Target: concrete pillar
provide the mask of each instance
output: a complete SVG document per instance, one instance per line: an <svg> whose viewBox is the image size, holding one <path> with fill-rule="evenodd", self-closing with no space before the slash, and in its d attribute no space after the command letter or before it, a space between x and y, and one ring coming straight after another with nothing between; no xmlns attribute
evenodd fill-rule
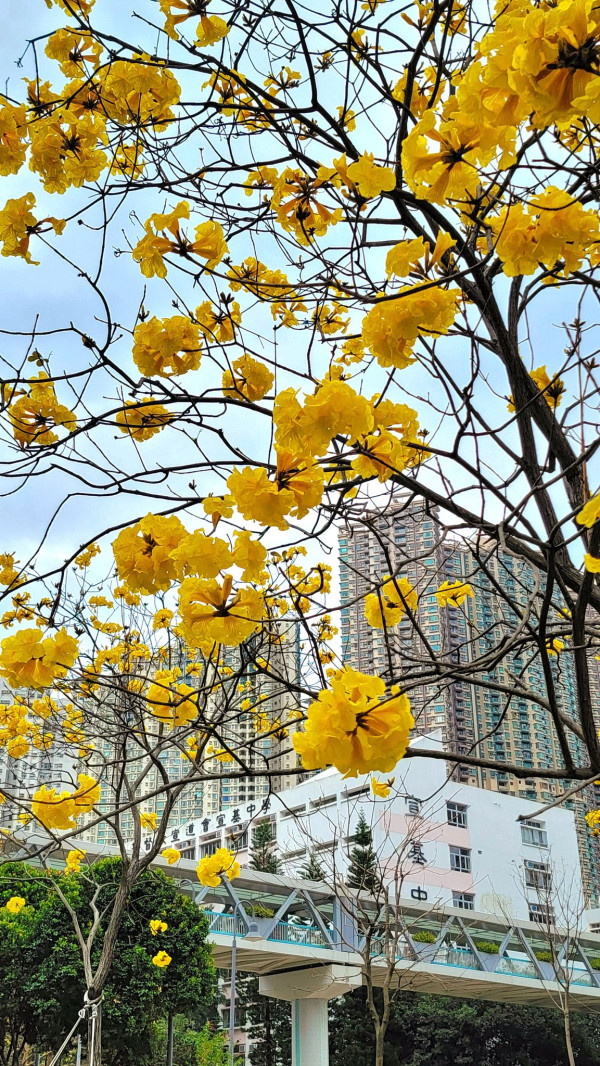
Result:
<svg viewBox="0 0 600 1066"><path fill-rule="evenodd" d="M297 999L292 1002L292 1066L328 1066L329 1062L328 1043L328 1001L323 999Z"/></svg>
<svg viewBox="0 0 600 1066"><path fill-rule="evenodd" d="M362 985L361 969L338 964L330 964L259 977L259 992L264 995L289 1001L292 1005L292 1066L328 1066L328 1001Z"/></svg>

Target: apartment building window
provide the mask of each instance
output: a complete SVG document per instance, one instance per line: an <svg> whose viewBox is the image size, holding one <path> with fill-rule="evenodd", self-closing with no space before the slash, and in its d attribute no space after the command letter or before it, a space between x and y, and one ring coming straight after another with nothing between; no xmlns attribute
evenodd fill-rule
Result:
<svg viewBox="0 0 600 1066"><path fill-rule="evenodd" d="M205 844L201 846L200 853L202 858L214 855L217 849L220 845L220 839L216 839Z"/></svg>
<svg viewBox="0 0 600 1066"><path fill-rule="evenodd" d="M462 892L452 892L452 903L455 908L467 910L474 910L474 894Z"/></svg>
<svg viewBox="0 0 600 1066"><path fill-rule="evenodd" d="M414 797L407 797L406 802L409 815L419 815L421 811L421 801Z"/></svg>
<svg viewBox="0 0 600 1066"><path fill-rule="evenodd" d="M543 823L539 821L529 820L521 822L521 829L522 843L539 847L548 847L548 837Z"/></svg>
<svg viewBox="0 0 600 1066"><path fill-rule="evenodd" d="M547 863L525 860L525 883L527 887L538 889L550 889L551 885L551 872Z"/></svg>
<svg viewBox="0 0 600 1066"><path fill-rule="evenodd" d="M469 873L471 872L471 850L469 849L452 846L449 848L450 854L450 868L455 871Z"/></svg>
<svg viewBox="0 0 600 1066"><path fill-rule="evenodd" d="M546 905L537 903L529 903L529 920L538 924L548 924L554 922L554 917L552 908Z"/></svg>
<svg viewBox="0 0 600 1066"><path fill-rule="evenodd" d="M467 827L467 806L453 801L447 801L447 820L448 824L460 827Z"/></svg>

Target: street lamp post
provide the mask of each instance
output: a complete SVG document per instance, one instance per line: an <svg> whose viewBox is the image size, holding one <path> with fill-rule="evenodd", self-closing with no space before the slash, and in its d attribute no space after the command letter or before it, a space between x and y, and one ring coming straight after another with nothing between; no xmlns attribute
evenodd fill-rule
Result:
<svg viewBox="0 0 600 1066"><path fill-rule="evenodd" d="M231 960L230 1003L229 1034L230 1066L234 1066L235 1017L236 997L237 955L237 915L240 904L238 900L235 905L233 912L233 936Z"/></svg>
<svg viewBox="0 0 600 1066"><path fill-rule="evenodd" d="M242 902L236 901L233 911L234 922L231 961L230 1004L229 1033L229 1048L230 1066L234 1066L235 1022L236 996L237 958L237 914ZM243 940L252 943L263 940L257 922L250 922Z"/></svg>

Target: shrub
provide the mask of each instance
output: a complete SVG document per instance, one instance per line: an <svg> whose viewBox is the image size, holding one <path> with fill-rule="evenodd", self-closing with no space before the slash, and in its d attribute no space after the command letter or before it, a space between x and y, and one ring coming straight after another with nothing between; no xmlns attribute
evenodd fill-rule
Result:
<svg viewBox="0 0 600 1066"><path fill-rule="evenodd" d="M252 914L253 917L260 918L272 918L275 913L273 909L265 907L259 904L251 903L253 904L247 904L245 908L248 914Z"/></svg>
<svg viewBox="0 0 600 1066"><path fill-rule="evenodd" d="M436 936L434 932L429 930L418 930L416 933L412 934L412 940L422 943L434 943L436 939Z"/></svg>
<svg viewBox="0 0 600 1066"><path fill-rule="evenodd" d="M482 940L480 941L474 941L475 946L480 952L490 954L499 954L499 946L495 943L487 941Z"/></svg>
<svg viewBox="0 0 600 1066"><path fill-rule="evenodd" d="M540 949L534 951L536 958L541 961L552 963L553 959L552 951L544 949Z"/></svg>

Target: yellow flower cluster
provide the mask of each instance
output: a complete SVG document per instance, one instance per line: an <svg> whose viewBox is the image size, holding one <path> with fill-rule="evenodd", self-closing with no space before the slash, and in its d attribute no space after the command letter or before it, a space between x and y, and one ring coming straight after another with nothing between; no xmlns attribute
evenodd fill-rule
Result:
<svg viewBox="0 0 600 1066"><path fill-rule="evenodd" d="M447 606L457 608L469 597L473 597L473 591L470 584L458 580L453 581L445 581L435 593L436 598L439 606Z"/></svg>
<svg viewBox="0 0 600 1066"><path fill-rule="evenodd" d="M152 959L152 963L159 968L164 968L168 966L172 961L172 957L165 951L161 949Z"/></svg>
<svg viewBox="0 0 600 1066"><path fill-rule="evenodd" d="M81 863L86 855L86 851L79 849L73 849L68 852L66 859L66 870L70 873L76 873L80 872Z"/></svg>
<svg viewBox="0 0 600 1066"><path fill-rule="evenodd" d="M208 342L217 342L223 344L231 342L235 339L235 327L241 323L241 313L239 304L235 301L229 303L224 310L217 308L209 301L205 301L196 309L195 316L201 331Z"/></svg>
<svg viewBox="0 0 600 1066"><path fill-rule="evenodd" d="M422 462L429 454L418 442L420 431L416 412L410 407L374 397L372 401L375 427L372 432L360 438L357 444L358 456L351 464L353 471L360 477L367 479L376 476L380 482L385 482L395 473Z"/></svg>
<svg viewBox="0 0 600 1066"><path fill-rule="evenodd" d="M585 258L590 254L595 264L598 260L598 243L600 239L600 222L596 211L587 210L564 190L548 185L543 192L531 198L527 207L520 203L508 206L494 219L490 220L490 226L496 237L496 251L503 264L504 273L510 276L533 274L541 265L563 276L567 276L581 267Z"/></svg>
<svg viewBox="0 0 600 1066"><path fill-rule="evenodd" d="M356 187L360 196L364 199L370 199L378 196L385 191L391 191L395 188L396 182L394 171L390 168L376 164L372 153L366 152L357 160L346 167L345 162L336 161L336 167L343 180L352 187Z"/></svg>
<svg viewBox="0 0 600 1066"><path fill-rule="evenodd" d="M412 351L418 337L446 334L455 320L459 293L456 288L405 286L391 299L380 299L362 320L362 343L375 357L381 366L403 369L412 362Z"/></svg>
<svg viewBox="0 0 600 1066"><path fill-rule="evenodd" d="M52 686L57 679L65 677L68 669L73 666L79 650L77 641L63 628L53 636L43 637L39 629L22 629L13 635L5 638L2 642L0 656L0 673L13 688L28 687L40 690Z"/></svg>
<svg viewBox="0 0 600 1066"><path fill-rule="evenodd" d="M81 73L84 65L97 69L100 63L100 57L102 53L102 46L88 33L78 29L62 28L50 36L46 45L45 52L48 57L57 61L62 73L67 77L77 78Z"/></svg>
<svg viewBox="0 0 600 1066"><path fill-rule="evenodd" d="M48 379L45 373L41 372L38 378L30 380L30 393L21 396L10 405L8 413L15 439L23 446L33 445L44 446L56 443L60 438L54 429L61 427L72 433L76 428L76 416L71 410L57 400L53 382Z"/></svg>
<svg viewBox="0 0 600 1066"><path fill-rule="evenodd" d="M30 168L38 174L45 190L50 193L64 193L71 186L80 187L85 183L96 181L109 162L107 154L98 147L98 130L93 116L85 113L79 117L67 110L54 112L29 126L30 146Z"/></svg>
<svg viewBox="0 0 600 1066"><path fill-rule="evenodd" d="M266 470L261 467L246 467L233 471L228 480L228 489L236 501L236 506L243 517L266 526L275 526L283 530L289 527L285 516L301 518L320 502L323 493L324 475L322 468L313 462L300 460L289 450L280 450L277 457L277 469L274 479L270 480Z"/></svg>
<svg viewBox="0 0 600 1066"><path fill-rule="evenodd" d="M482 39L479 60L472 64L460 84L458 98L461 108L470 107L474 121L492 127L519 123L527 118L535 127L544 128L554 124L564 128L574 119L584 115L594 124L600 115L600 88L598 82L600 32L600 14L594 0L560 0L556 3L533 5L526 0L510 0L499 9L493 30Z"/></svg>
<svg viewBox="0 0 600 1066"><path fill-rule="evenodd" d="M231 267L227 275L230 287L233 292L243 289L262 301L270 303L272 317L287 327L297 326L299 321L298 316L307 312L307 307L290 284L286 274L280 270L272 270L253 257L248 257L242 263ZM274 182L278 172L274 171ZM263 168L262 172L271 168ZM252 193L252 187L247 192Z"/></svg>
<svg viewBox="0 0 600 1066"><path fill-rule="evenodd" d="M5 903L5 909L11 914L18 915L22 909L26 906L26 902L25 898L18 896L13 896Z"/></svg>
<svg viewBox="0 0 600 1066"><path fill-rule="evenodd" d="M274 380L274 375L265 364L245 353L233 361L231 370L226 370L223 375L222 384L223 392L226 397L251 402L255 402L262 399L271 390Z"/></svg>
<svg viewBox="0 0 600 1066"><path fill-rule="evenodd" d="M190 647L210 650L214 644L223 644L227 646L236 646L249 637L258 627L263 619L265 610L263 597L259 591L243 586L234 591L232 575L227 575L222 581L187 578L181 583L180 596L181 634Z"/></svg>
<svg viewBox="0 0 600 1066"><path fill-rule="evenodd" d="M196 30L197 37L195 45L199 48L206 48L215 44L229 33L229 28L226 22L218 16L208 14L206 9L210 0L180 0L160 0L160 7L166 18L164 30L174 41L180 39L176 27L190 17L199 16L200 20Z"/></svg>
<svg viewBox="0 0 600 1066"><path fill-rule="evenodd" d="M87 774L78 774L79 788L72 792L65 790L59 793L43 784L33 795L31 806L31 813L43 827L49 830L70 831L76 827L76 820L84 814L89 813L100 800L101 789L100 784Z"/></svg>
<svg viewBox="0 0 600 1066"><path fill-rule="evenodd" d="M198 369L201 359L201 339L199 327L182 314L163 319L153 317L137 325L134 330L133 359L139 371L146 376L168 377Z"/></svg>
<svg viewBox="0 0 600 1066"><path fill-rule="evenodd" d="M128 401L126 405L116 416L116 421L122 433L128 434L136 441L140 442L150 439L172 420L173 416L163 405L148 400L146 401Z"/></svg>
<svg viewBox="0 0 600 1066"><path fill-rule="evenodd" d="M411 729L414 723L408 698L404 693L386 698L385 684L381 678L365 675L347 666L332 678L331 688L320 692L318 698L308 706L305 731L295 733L292 738L294 748L300 755L305 769L320 769L332 763L343 775L352 776L373 771L388 773L405 754Z"/></svg>
<svg viewBox="0 0 600 1066"><path fill-rule="evenodd" d="M125 582L130 590L137 591L149 596L158 591L166 591L176 578L176 566L171 554L186 535L185 527L175 515L167 517L149 514L132 526L122 530L113 543L113 550L119 578Z"/></svg>
<svg viewBox="0 0 600 1066"><path fill-rule="evenodd" d="M193 257L197 256L205 260L206 269L212 270L228 252L222 228L219 223L210 220L202 223L196 227L194 240L190 241L180 226L181 221L190 217L189 203L181 201L169 213L154 213L144 224L145 235L133 249L133 259L139 263L142 274L147 277L157 276L163 278L167 276L167 266L164 260L165 255L171 253L193 261Z"/></svg>
<svg viewBox="0 0 600 1066"><path fill-rule="evenodd" d="M496 154L499 147L504 147L506 157L515 138L491 125L487 128L474 120L468 109L459 110L455 97L451 97L444 106L441 118L433 109L426 111L405 139L402 152L403 169L407 184L418 198L440 204L467 201L475 196L480 182L479 166L488 164Z"/></svg>
<svg viewBox="0 0 600 1066"><path fill-rule="evenodd" d="M588 501L577 515L576 520L579 524L591 528L596 522L600 520L600 494L597 494Z"/></svg>
<svg viewBox="0 0 600 1066"><path fill-rule="evenodd" d="M374 797L386 799L390 795L391 789L394 783L395 779L394 777L390 778L386 781L380 781L373 777L371 779L371 788Z"/></svg>
<svg viewBox="0 0 600 1066"><path fill-rule="evenodd" d="M53 734L41 732L39 726L29 718L29 707L24 703L16 701L13 705L0 705L0 748L5 748L8 755L15 760L28 755L31 745L40 750L47 749L52 746Z"/></svg>
<svg viewBox="0 0 600 1066"><path fill-rule="evenodd" d="M380 629L389 629L395 627L401 620L408 608L412 613L416 610L418 598L416 591L407 579L399 577L385 582L379 593L370 593L365 597L364 606L364 611L367 621L372 627Z"/></svg>
<svg viewBox="0 0 600 1066"><path fill-rule="evenodd" d="M318 196L327 191L331 175L328 170L321 176L313 177L298 169L286 168L278 177L274 184L271 205L282 228L293 234L299 245L310 245L315 238L324 236L329 226L336 225L343 216L341 208L331 209L325 206Z"/></svg>
<svg viewBox="0 0 600 1066"><path fill-rule="evenodd" d="M173 847L169 847L164 849L161 853L161 857L165 859L169 865L174 865L178 863L181 858L181 854L179 850Z"/></svg>
<svg viewBox="0 0 600 1066"><path fill-rule="evenodd" d="M202 885L213 887L217 887L221 882L222 877L226 877L230 881L239 876L240 872L240 867L233 852L225 848L218 848L213 855L201 859L197 866L197 876Z"/></svg>
<svg viewBox="0 0 600 1066"><path fill-rule="evenodd" d="M149 926L152 936L156 936L160 933L167 931L168 927L167 923L159 919L154 919L149 921Z"/></svg>
<svg viewBox="0 0 600 1066"><path fill-rule="evenodd" d="M31 235L44 231L40 229L46 222L58 235L64 231L65 221L50 217L38 220L32 212L36 202L34 193L28 193L17 199L9 199L0 213L0 241L2 245L1 254L6 257L15 256L24 258L26 262L35 265L40 265L31 258L29 246Z"/></svg>
<svg viewBox="0 0 600 1066"><path fill-rule="evenodd" d="M9 102L0 94L0 175L5 176L18 173L26 158L27 128L27 110L25 105L14 105Z"/></svg>
<svg viewBox="0 0 600 1066"><path fill-rule="evenodd" d="M105 70L99 81L100 106L108 118L120 124L162 131L176 117L173 108L180 99L180 86L171 71L151 61L149 56L140 55L130 60L114 60Z"/></svg>
<svg viewBox="0 0 600 1066"><path fill-rule="evenodd" d="M177 576L181 578L190 575L207 579L215 578L220 572L230 566L234 557L227 543L220 538L207 536L204 532L199 530L185 536L171 553L172 558L176 567Z"/></svg>
<svg viewBox="0 0 600 1066"><path fill-rule="evenodd" d="M369 401L360 395L347 383L340 381L328 381L319 387L314 395L307 397L301 406L296 391L290 388L278 394L275 399L273 416L276 428L275 438L277 447L299 455L319 456L325 454L333 437L342 436L355 440L374 429L374 415Z"/></svg>
<svg viewBox="0 0 600 1066"><path fill-rule="evenodd" d="M16 565L14 553L0 553L0 584L10 586L19 580L20 572Z"/></svg>
<svg viewBox="0 0 600 1066"><path fill-rule="evenodd" d="M198 717L197 690L184 683L178 683L176 679L179 672L174 670L156 670L153 682L149 687L146 696L148 708L151 714L169 727L184 726Z"/></svg>

